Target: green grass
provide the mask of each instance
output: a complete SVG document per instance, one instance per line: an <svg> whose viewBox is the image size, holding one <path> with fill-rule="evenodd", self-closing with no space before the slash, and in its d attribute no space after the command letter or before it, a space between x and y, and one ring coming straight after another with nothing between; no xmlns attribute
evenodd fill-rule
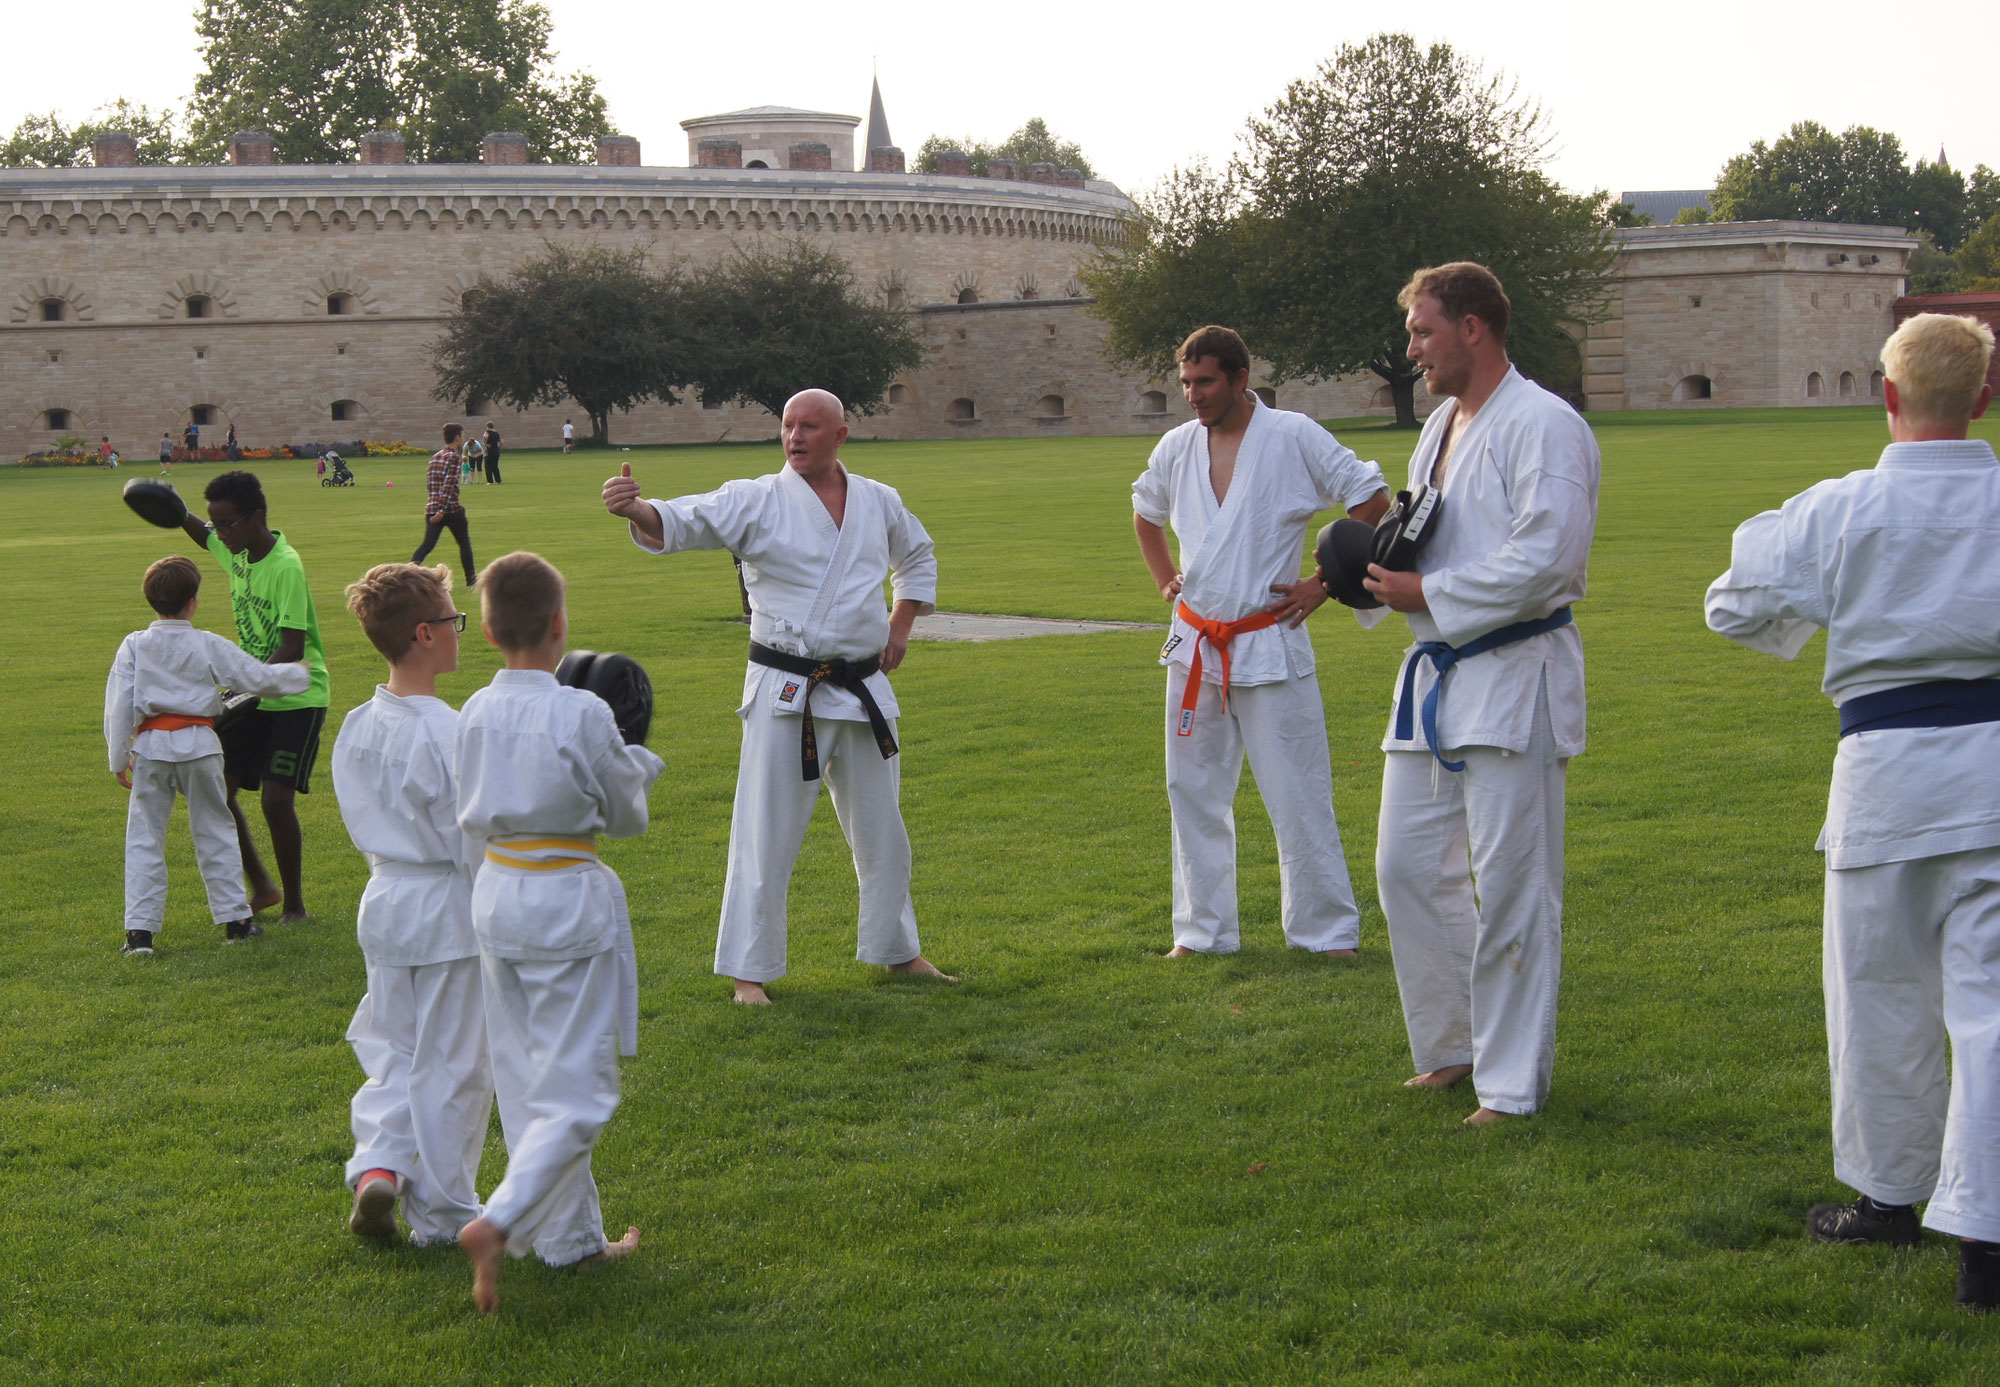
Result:
<svg viewBox="0 0 2000 1387"><path fill-rule="evenodd" d="M587 1275L510 1262L498 1316L476 1320L457 1254L363 1248L344 1232L348 1097L361 1076L340 1037L364 982L350 922L366 871L343 835L324 766L303 811L310 924L227 950L207 918L178 815L164 951L149 963L118 959L123 795L102 768L100 685L119 636L146 621L137 578L175 537L140 525L115 500L125 474L0 471L15 586L6 622L5 969L0 972L0 1380L78 1383L319 1382L1981 1382L2000 1381L2000 1322L1952 1311L1953 1250L1939 1239L1905 1254L1812 1245L1800 1221L1812 1201L1844 1195L1831 1173L1818 957L1820 862L1813 849L1835 737L1814 647L1789 666L1709 636L1699 606L1736 522L1818 478L1872 462L1884 435L1876 412L1831 410L1597 417L1607 464L1589 601L1579 610L1591 678L1591 751L1571 766L1566 966L1554 1097L1545 1115L1475 1133L1459 1126L1469 1095L1415 1095L1372 874L1381 735L1402 632L1362 633L1336 608L1314 618L1346 851L1366 911L1361 962L1335 967L1281 947L1273 839L1248 777L1239 811L1245 950L1235 957L1167 965L1169 893L1156 637L1143 633L917 648L897 679L925 951L965 980L955 989L892 981L852 963L854 882L829 811L813 827L795 881L790 973L769 1013L732 1007L710 969L733 777L744 634L724 555L644 559L595 502L608 458L509 451L505 488L467 493L479 558L534 547L568 572L575 643L640 656L662 701L652 743L667 762L648 836L607 850L631 890L642 977L641 1050L595 1162L608 1225L645 1229L636 1259ZM1128 492L1148 439L855 445L852 465L899 488L938 540L947 609L1157 621L1161 613L1130 538ZM320 490L307 463L262 465L275 520L304 554L328 642L336 714L364 700L379 669L339 595L367 564L405 556L418 535L422 460L359 460L357 490ZM776 465L775 452L685 449L614 454L663 496ZM1414 434L1356 426L1350 437L1399 481ZM497 664L476 637L444 694L459 703ZM201 623L227 631L226 586L211 568ZM482 1186L503 1169L496 1123ZM216 469L181 469L184 493Z"/></svg>

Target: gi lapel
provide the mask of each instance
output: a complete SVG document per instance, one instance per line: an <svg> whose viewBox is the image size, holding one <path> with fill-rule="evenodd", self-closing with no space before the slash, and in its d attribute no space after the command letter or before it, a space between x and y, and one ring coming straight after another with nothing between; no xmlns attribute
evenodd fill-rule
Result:
<svg viewBox="0 0 2000 1387"><path fill-rule="evenodd" d="M847 478L847 492L842 523L836 528L825 506L807 483L792 473L793 480L823 527L822 533L833 531L829 558L805 625L806 654L818 657L822 652L822 641L825 627L839 600L841 583L860 543L857 537L873 519L872 499L850 474Z"/></svg>
<svg viewBox="0 0 2000 1387"><path fill-rule="evenodd" d="M1257 508L1241 498L1246 489L1260 484L1264 472L1258 462L1269 433L1265 406L1258 403L1238 447L1238 453L1227 496L1217 503L1209 473L1210 462L1205 433L1199 461L1199 484L1206 503L1209 523L1197 552L1183 556L1184 590L1198 587L1204 558L1208 553L1226 554L1233 553L1230 536L1243 522L1240 517L1257 512ZM1223 615L1204 611L1202 615Z"/></svg>

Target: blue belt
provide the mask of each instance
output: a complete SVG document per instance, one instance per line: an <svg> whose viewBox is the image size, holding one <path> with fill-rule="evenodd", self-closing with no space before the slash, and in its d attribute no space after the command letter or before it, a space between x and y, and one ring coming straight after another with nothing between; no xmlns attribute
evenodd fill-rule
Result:
<svg viewBox="0 0 2000 1387"><path fill-rule="evenodd" d="M1843 738L1856 732L1906 728L1939 728L2000 721L2000 679L1942 680L1916 683L1856 697L1840 705L1840 734Z"/></svg>
<svg viewBox="0 0 2000 1387"><path fill-rule="evenodd" d="M1418 659L1429 658L1438 675L1423 701L1422 726L1427 746L1445 769L1455 772L1463 770L1464 762L1445 761L1438 747L1438 713L1445 677L1450 668L1460 661L1568 625L1572 619L1570 606L1565 605L1547 616L1498 628L1457 648L1442 642L1421 642L1412 651L1405 664L1394 730L1395 739L1406 742L1412 738L1412 708Z"/></svg>

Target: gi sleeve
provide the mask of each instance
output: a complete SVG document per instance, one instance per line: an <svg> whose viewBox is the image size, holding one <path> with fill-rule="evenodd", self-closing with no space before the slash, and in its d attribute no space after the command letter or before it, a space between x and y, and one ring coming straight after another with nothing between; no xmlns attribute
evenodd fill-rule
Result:
<svg viewBox="0 0 2000 1387"><path fill-rule="evenodd" d="M608 704L593 696L580 730L586 744L605 818L604 836L615 838L634 837L644 832L649 824L648 791L665 766L661 758L643 746L624 744Z"/></svg>
<svg viewBox="0 0 2000 1387"><path fill-rule="evenodd" d="M1508 441L1506 455L1518 461L1507 493L1513 511L1508 538L1497 550L1473 562L1424 574L1425 600L1443 639L1456 647L1503 626L1547 615L1556 599L1582 580L1596 521L1592 482L1594 445L1580 419L1573 426L1524 420L1518 437Z"/></svg>
<svg viewBox="0 0 2000 1387"><path fill-rule="evenodd" d="M110 769L114 774L124 769L128 763L133 735L138 721L135 705L135 660L130 636L120 644L107 680L103 724Z"/></svg>
<svg viewBox="0 0 2000 1387"><path fill-rule="evenodd" d="M1169 522L1171 495L1171 467L1176 435L1170 431L1156 446L1149 458L1147 468L1134 482L1132 488L1132 502L1135 515L1153 525L1165 528Z"/></svg>
<svg viewBox="0 0 2000 1387"><path fill-rule="evenodd" d="M723 549L745 559L754 554L759 536L768 529L763 523L764 502L769 493L753 481L735 481L713 492L667 500L649 500L659 517L663 528L663 544L655 549L634 534L634 543L646 552L660 554L703 549Z"/></svg>
<svg viewBox="0 0 2000 1387"><path fill-rule="evenodd" d="M898 493L885 487L888 519L886 528L891 567L893 601L911 600L920 604L920 616L934 612L937 589L937 569L934 543L922 524L903 504Z"/></svg>
<svg viewBox="0 0 2000 1387"><path fill-rule="evenodd" d="M454 737L435 727L429 727L427 740L428 750L423 778L432 823L442 842L455 848L456 860L467 882L474 880L484 860L484 842L464 832L458 820L458 790L455 771L456 746Z"/></svg>
<svg viewBox="0 0 2000 1387"><path fill-rule="evenodd" d="M219 686L241 693L252 693L261 698L285 697L305 692L311 681L310 669L302 662L267 664L256 660L238 647L215 633L203 631L204 645L211 675Z"/></svg>
<svg viewBox="0 0 2000 1387"><path fill-rule="evenodd" d="M1709 586L1704 602L1708 628L1745 646L1789 660L1796 657L1817 629L1825 624L1828 614L1813 567L1795 556L1789 540L1783 511L1766 511L1743 522L1734 533L1730 568Z"/></svg>
<svg viewBox="0 0 2000 1387"><path fill-rule="evenodd" d="M1316 423L1309 422L1304 444L1306 464L1322 508L1350 509L1364 503L1386 488L1384 474L1376 463L1359 459L1357 454Z"/></svg>

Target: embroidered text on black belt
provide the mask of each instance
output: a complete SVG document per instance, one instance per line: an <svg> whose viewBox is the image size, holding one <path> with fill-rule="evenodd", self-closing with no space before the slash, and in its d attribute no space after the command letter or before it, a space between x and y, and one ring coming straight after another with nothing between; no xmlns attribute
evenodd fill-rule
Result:
<svg viewBox="0 0 2000 1387"><path fill-rule="evenodd" d="M857 661L841 659L821 660L788 654L752 641L748 650L751 663L805 677L806 682L800 702L802 714L801 758L803 779L810 781L821 777L811 699L814 689L824 681L853 693L860 700L884 760L897 754L898 746L881 711L864 680L881 669L878 655Z"/></svg>

